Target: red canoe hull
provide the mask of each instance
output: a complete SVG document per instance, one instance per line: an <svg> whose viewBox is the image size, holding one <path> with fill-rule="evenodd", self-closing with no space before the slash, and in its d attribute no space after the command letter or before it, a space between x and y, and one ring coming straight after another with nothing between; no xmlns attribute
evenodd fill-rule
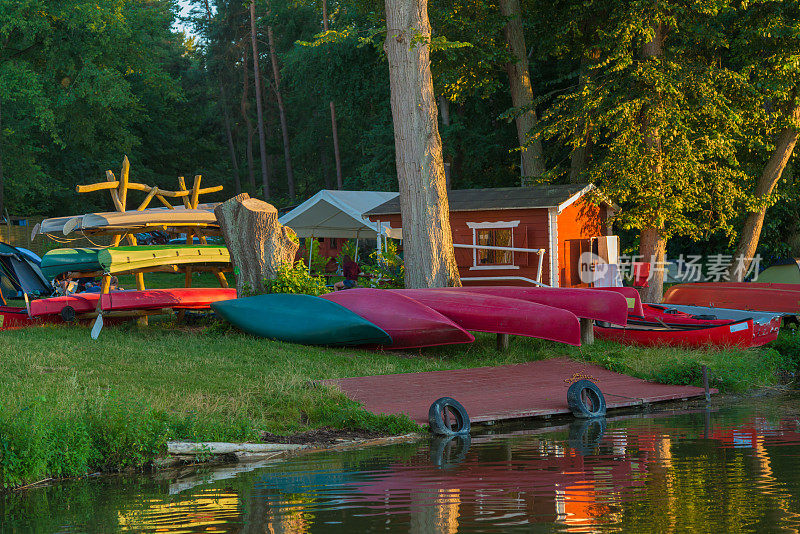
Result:
<svg viewBox="0 0 800 534"><path fill-rule="evenodd" d="M403 349L462 343L472 343L474 336L440 313L421 303L406 296L379 289L363 288L355 288L350 290L333 292L322 296L322 298L337 303L376 325L388 333L393 343L384 347L390 349Z"/></svg>
<svg viewBox="0 0 800 534"><path fill-rule="evenodd" d="M755 337L752 320L747 320L721 325L710 325L705 328L686 330L677 327L665 328L657 323L651 324L649 328L643 325L641 329L633 326L625 327L613 327L595 326L595 333L598 338L616 341L625 344L632 344L648 346L672 346L692 348L701 348L711 346L723 347L736 346L744 348L756 346L772 341L777 337L777 331L771 336Z"/></svg>
<svg viewBox="0 0 800 534"><path fill-rule="evenodd" d="M625 297L628 304L628 312L638 315L644 315L640 294L635 288L626 286L624 287L601 287L591 288L594 290L618 293Z"/></svg>
<svg viewBox="0 0 800 534"><path fill-rule="evenodd" d="M163 308L186 309L209 309L211 303L220 301L229 300L237 298L236 288L177 288L175 289L158 289L138 291L130 291L112 292L102 296L102 309L118 311L156 309Z"/></svg>
<svg viewBox="0 0 800 534"><path fill-rule="evenodd" d="M113 292L102 295L98 293L86 293L35 300L31 302L31 315L35 317L60 314L62 309L70 305L77 314L88 313L96 311L98 302L102 296L101 310L106 311L148 310L165 308L184 309L207 309L214 302L236 298L236 290L232 288L178 288L176 289L156 289L137 291L125 291Z"/></svg>
<svg viewBox="0 0 800 534"><path fill-rule="evenodd" d="M466 330L534 337L579 346L580 342L580 328L578 318L571 312L561 309L522 300L477 293L454 291L447 289L405 289L401 290L388 290L414 299L446 316Z"/></svg>
<svg viewBox="0 0 800 534"><path fill-rule="evenodd" d="M799 286L792 284L754 284L750 283L732 284L698 283L694 284L683 284L671 287L664 296L663 303L668 304L680 304L726 308L755 311L778 312L793 314L800 314L800 290L789 289L775 286Z"/></svg>
<svg viewBox="0 0 800 534"><path fill-rule="evenodd" d="M577 317L609 322L615 324L626 324L628 312L628 303L624 296L615 293L601 292L589 289L504 286L471 286L459 288L446 288L446 290L490 295L527 301L567 310Z"/></svg>

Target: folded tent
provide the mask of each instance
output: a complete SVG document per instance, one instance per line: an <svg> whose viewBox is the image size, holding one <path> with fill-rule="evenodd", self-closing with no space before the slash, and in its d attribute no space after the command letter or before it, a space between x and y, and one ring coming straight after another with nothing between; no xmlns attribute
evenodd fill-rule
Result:
<svg viewBox="0 0 800 534"><path fill-rule="evenodd" d="M38 266L26 255L11 245L0 242L0 289L3 299L17 298L21 297L23 293L37 296L48 295L52 294L52 288Z"/></svg>

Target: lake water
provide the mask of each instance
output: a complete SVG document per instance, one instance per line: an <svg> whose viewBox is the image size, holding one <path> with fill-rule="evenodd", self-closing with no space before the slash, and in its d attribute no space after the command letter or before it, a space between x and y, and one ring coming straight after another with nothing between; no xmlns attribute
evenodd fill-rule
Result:
<svg viewBox="0 0 800 534"><path fill-rule="evenodd" d="M796 532L800 527L800 395L719 401L709 410L701 404L675 406L652 413L620 415L592 423L556 421L549 425L503 426L474 436L468 441L421 441L338 452L313 453L284 460L246 473L237 466L147 477L115 476L93 478L0 495L1 532L225 532L292 533L315 532L409 532L432 533L477 532Z"/></svg>

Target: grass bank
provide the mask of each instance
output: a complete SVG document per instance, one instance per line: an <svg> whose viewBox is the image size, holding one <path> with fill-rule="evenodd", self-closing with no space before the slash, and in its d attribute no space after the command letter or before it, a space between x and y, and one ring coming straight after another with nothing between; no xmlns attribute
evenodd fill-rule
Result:
<svg viewBox="0 0 800 534"><path fill-rule="evenodd" d="M780 369L794 370L800 357L800 335L784 333L778 349L720 350L642 349L601 342L581 349L525 338L512 338L508 352L496 353L493 335L480 335L474 344L435 348L402 354L298 346L254 338L240 333L211 328L190 328L163 321L142 329L131 324L105 328L97 342L90 341L86 327L48 326L0 333L0 480L5 487L18 485L50 477L78 476L92 471L142 467L164 452L167 440L223 441L258 440L261 432L290 433L322 427L371 430L393 434L416 430L417 426L405 417L373 416L335 391L309 385L316 379L500 365L563 356L596 363L613 370L659 382L700 385L699 365L708 365L714 385L724 391L740 391L775 383Z"/></svg>

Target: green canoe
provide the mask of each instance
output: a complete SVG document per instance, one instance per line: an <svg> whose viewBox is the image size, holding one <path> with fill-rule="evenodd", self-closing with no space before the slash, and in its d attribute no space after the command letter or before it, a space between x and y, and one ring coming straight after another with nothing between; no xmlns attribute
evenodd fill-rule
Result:
<svg viewBox="0 0 800 534"><path fill-rule="evenodd" d="M42 258L41 269L46 278L52 279L65 272L73 271L78 272L85 272L102 270L101 266L98 259L98 254L101 249L93 248L62 248L48 251Z"/></svg>
<svg viewBox="0 0 800 534"><path fill-rule="evenodd" d="M238 328L253 335L300 344L336 346L371 344L391 344L391 338L385 331L358 315L338 304L318 297L296 294L268 294L217 302L211 304L213 310Z"/></svg>
<svg viewBox="0 0 800 534"><path fill-rule="evenodd" d="M149 245L143 246L114 247L101 250L98 255L98 260L102 270L107 273L112 274L146 268L178 264L230 264L230 258L227 248L223 246L205 245Z"/></svg>

